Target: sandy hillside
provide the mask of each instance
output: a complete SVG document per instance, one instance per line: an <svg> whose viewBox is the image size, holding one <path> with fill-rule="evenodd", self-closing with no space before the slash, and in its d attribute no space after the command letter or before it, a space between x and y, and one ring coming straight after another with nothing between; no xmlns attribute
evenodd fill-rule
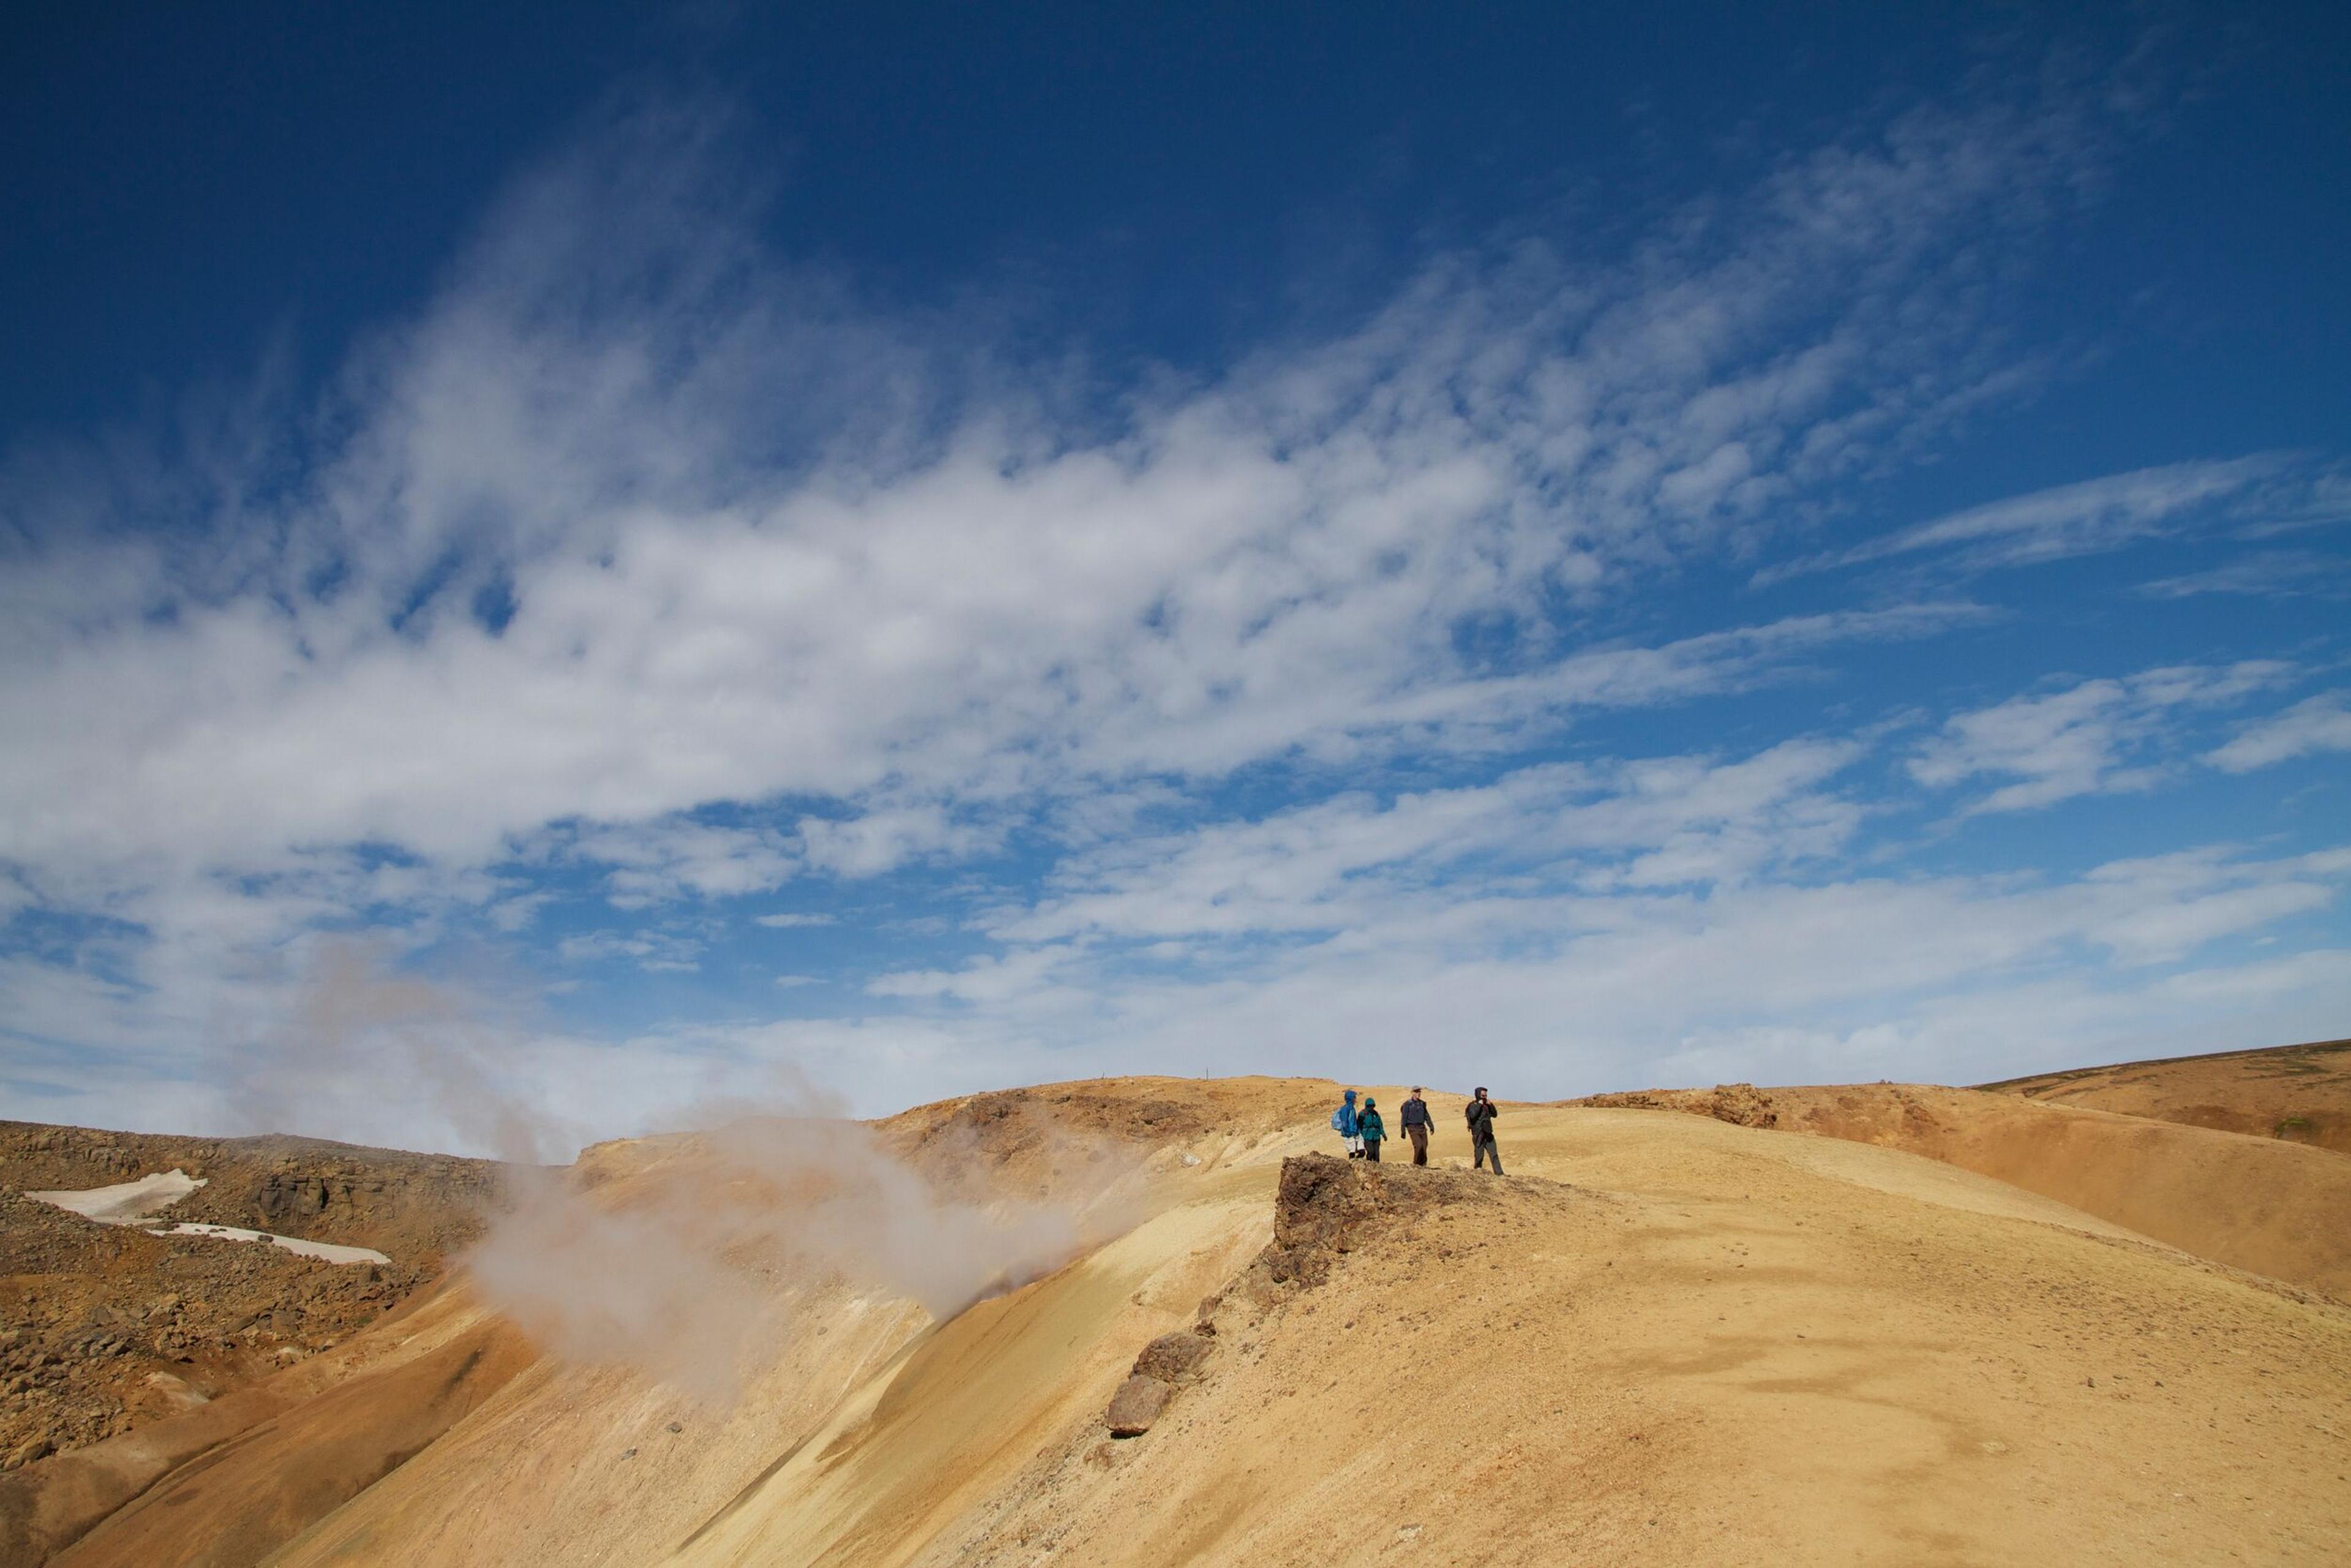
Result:
<svg viewBox="0 0 2351 1568"><path fill-rule="evenodd" d="M2351 1155L2351 1040L2333 1040L2263 1050L2134 1062L2028 1077L1981 1086L2042 1102L2090 1108L2292 1142Z"/></svg>
<svg viewBox="0 0 2351 1568"><path fill-rule="evenodd" d="M1570 1103L1598 1108L1667 1110L1695 1113L1745 1126L1838 1138L1923 1155L2052 1198L2205 1258L2351 1301L2351 1164L2330 1153L2283 1142L1968 1089L1888 1084L1758 1089L1736 1083L1709 1089L1598 1095Z"/></svg>
<svg viewBox="0 0 2351 1568"><path fill-rule="evenodd" d="M790 1281L787 1348L729 1404L699 1402L634 1370L537 1358L461 1287L301 1369L320 1385L162 1475L56 1561L71 1563L1077 1563L2334 1562L2351 1528L2351 1310L1985 1175L1853 1134L1822 1137L1658 1110L1506 1106L1507 1178L1331 1160L1325 1083L1107 1081L951 1102L885 1124L880 1134L941 1183L1031 1191L1117 1165L1129 1228L1041 1279L946 1317L841 1282ZM622 1210L704 1158L692 1139L594 1150L574 1179ZM1166 1406L1140 1437L1112 1439L1102 1418L1141 1354ZM1962 1152L1980 1102L2015 1115L2126 1121L1955 1091L1926 1110ZM1465 1163L1458 1099L1436 1095L1439 1167ZM2250 1170L2216 1159L2182 1176L2183 1204ZM2307 1221L2341 1234L2347 1212L2319 1193ZM2310 1160L2319 1152L2156 1124Z"/></svg>

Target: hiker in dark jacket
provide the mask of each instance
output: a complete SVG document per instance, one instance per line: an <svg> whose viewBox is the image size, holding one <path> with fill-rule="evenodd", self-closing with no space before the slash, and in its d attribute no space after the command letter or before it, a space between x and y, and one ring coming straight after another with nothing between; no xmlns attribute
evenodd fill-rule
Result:
<svg viewBox="0 0 2351 1568"><path fill-rule="evenodd" d="M1358 1133L1364 1146L1364 1157L1370 1162L1379 1163L1381 1155L1381 1145L1385 1137L1384 1122L1375 1107L1375 1101L1367 1095L1364 1100L1357 1122Z"/></svg>
<svg viewBox="0 0 2351 1568"><path fill-rule="evenodd" d="M1489 1098L1487 1088L1479 1086L1465 1110L1473 1148L1473 1168L1484 1168L1490 1155L1493 1175L1504 1174L1492 1128L1498 1109Z"/></svg>
<svg viewBox="0 0 2351 1568"><path fill-rule="evenodd" d="M1413 1165L1425 1166L1427 1162L1427 1146L1432 1126L1429 1110L1422 1097L1422 1088L1415 1085L1402 1108L1401 1125L1413 1148Z"/></svg>

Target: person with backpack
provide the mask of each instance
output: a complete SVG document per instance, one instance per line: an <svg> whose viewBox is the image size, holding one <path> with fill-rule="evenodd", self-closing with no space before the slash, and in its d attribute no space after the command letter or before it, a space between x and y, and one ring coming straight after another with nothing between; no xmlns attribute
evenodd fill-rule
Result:
<svg viewBox="0 0 2351 1568"><path fill-rule="evenodd" d="M1349 1158L1362 1157L1363 1145L1359 1135L1358 1116L1356 1108L1357 1092L1351 1088L1343 1092L1342 1103L1332 1113L1331 1126L1341 1134Z"/></svg>
<svg viewBox="0 0 2351 1568"><path fill-rule="evenodd" d="M1384 1121L1377 1111L1375 1100L1366 1095L1358 1120L1359 1138L1364 1149L1363 1157L1373 1163L1380 1163L1381 1146L1385 1139Z"/></svg>
<svg viewBox="0 0 2351 1568"><path fill-rule="evenodd" d="M1465 1110L1473 1148L1473 1168L1484 1168L1490 1155L1492 1173L1498 1176L1503 1174L1499 1150L1492 1129L1497 1109L1489 1097L1487 1088L1479 1086Z"/></svg>
<svg viewBox="0 0 2351 1568"><path fill-rule="evenodd" d="M1402 1108L1401 1127L1413 1146L1413 1165L1424 1167L1427 1163L1427 1146L1432 1129L1431 1117L1419 1086L1414 1086Z"/></svg>

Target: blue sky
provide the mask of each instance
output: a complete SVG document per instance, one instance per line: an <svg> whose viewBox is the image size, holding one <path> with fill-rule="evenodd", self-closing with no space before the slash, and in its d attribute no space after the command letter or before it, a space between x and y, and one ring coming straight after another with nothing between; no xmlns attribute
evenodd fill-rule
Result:
<svg viewBox="0 0 2351 1568"><path fill-rule="evenodd" d="M2051 1066L2340 1034L2351 1028L2351 442L2350 29L2333 10L2129 8L2099 24L1966 7L1656 8L1637 23L1535 9L1192 7L1157 21L1041 6L580 12L562 28L476 7L366 18L296 6L12 18L1 124L0 1114L492 1148L518 1106L551 1151L789 1087L872 1112L985 1085L1123 1071L1306 1072L1557 1095L1660 1082L1988 1078Z"/></svg>

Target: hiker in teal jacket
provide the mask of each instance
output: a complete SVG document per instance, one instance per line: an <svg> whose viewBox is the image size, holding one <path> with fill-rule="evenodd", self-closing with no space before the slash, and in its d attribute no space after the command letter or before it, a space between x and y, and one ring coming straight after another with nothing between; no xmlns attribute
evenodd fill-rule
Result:
<svg viewBox="0 0 2351 1568"><path fill-rule="evenodd" d="M1357 1091L1350 1088L1343 1092L1342 1104L1333 1112L1331 1124L1341 1135L1349 1158L1362 1157L1362 1144L1358 1133Z"/></svg>
<svg viewBox="0 0 2351 1568"><path fill-rule="evenodd" d="M1374 1163L1380 1162L1380 1146L1385 1137L1384 1122L1376 1109L1375 1100L1366 1095L1357 1117L1357 1129L1364 1145L1364 1158Z"/></svg>

